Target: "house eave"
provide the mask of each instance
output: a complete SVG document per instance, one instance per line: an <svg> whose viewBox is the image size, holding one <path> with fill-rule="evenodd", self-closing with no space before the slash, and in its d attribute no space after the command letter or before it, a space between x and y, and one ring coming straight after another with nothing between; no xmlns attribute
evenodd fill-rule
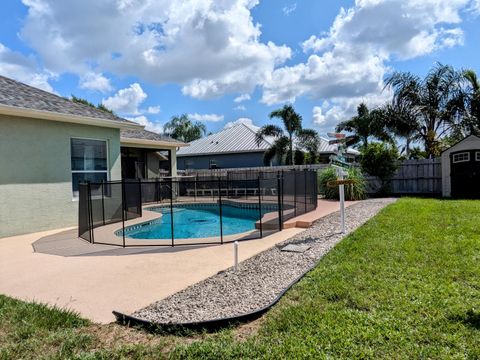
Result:
<svg viewBox="0 0 480 360"><path fill-rule="evenodd" d="M120 142L122 147L134 147L141 148L156 149L160 148L164 149L166 148L171 149L188 146L188 144L184 143L153 140L141 139L131 138L127 138L121 137Z"/></svg>
<svg viewBox="0 0 480 360"><path fill-rule="evenodd" d="M94 126L133 130L143 129L144 126L137 124L127 122L123 123L119 121L89 117L70 114L59 113L55 112L25 108L0 104L0 115L14 116L19 117L32 118L53 121L70 123Z"/></svg>

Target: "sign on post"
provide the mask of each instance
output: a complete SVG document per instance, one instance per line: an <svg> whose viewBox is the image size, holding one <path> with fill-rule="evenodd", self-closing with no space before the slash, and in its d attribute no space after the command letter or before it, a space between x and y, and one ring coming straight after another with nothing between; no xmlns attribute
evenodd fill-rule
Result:
<svg viewBox="0 0 480 360"><path fill-rule="evenodd" d="M352 180L345 180L344 178L348 173L344 170L351 167L351 164L347 163L345 158L343 155L346 149L345 142L346 144L346 138L345 134L337 133L328 133L328 137L335 138L329 141L329 145L333 145L337 144L337 154L330 157L330 164L337 168L337 175L340 179L328 183L327 186L333 185L334 186L339 186L340 210L340 214L341 232L343 235L346 231L345 220L345 190L344 188L345 184L349 184L352 183Z"/></svg>

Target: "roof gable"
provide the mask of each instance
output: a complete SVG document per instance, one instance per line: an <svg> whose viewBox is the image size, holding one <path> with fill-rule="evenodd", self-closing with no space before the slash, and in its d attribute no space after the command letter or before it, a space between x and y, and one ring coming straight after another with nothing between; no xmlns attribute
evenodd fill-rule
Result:
<svg viewBox="0 0 480 360"><path fill-rule="evenodd" d="M258 145L256 139L256 131L247 125L242 123L240 123L219 132L191 142L189 147L180 149L177 153L178 156L187 156L213 154L233 153L246 152L262 152L268 149L272 144L266 139L262 140Z"/></svg>

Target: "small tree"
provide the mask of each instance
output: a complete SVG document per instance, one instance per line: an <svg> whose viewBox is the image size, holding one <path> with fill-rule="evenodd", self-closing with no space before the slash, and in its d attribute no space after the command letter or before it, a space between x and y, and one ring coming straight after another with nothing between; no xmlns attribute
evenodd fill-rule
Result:
<svg viewBox="0 0 480 360"><path fill-rule="evenodd" d="M397 148L387 143L371 143L366 146L362 147L360 161L362 171L372 176L378 177L381 182L381 188L379 192L386 192L390 181L398 167L398 160L399 156Z"/></svg>

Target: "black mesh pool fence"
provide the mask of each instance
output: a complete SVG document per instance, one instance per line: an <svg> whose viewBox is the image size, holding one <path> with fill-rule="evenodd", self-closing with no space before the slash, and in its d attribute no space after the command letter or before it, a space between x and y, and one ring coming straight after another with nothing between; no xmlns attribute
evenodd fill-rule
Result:
<svg viewBox="0 0 480 360"><path fill-rule="evenodd" d="M317 179L316 172L311 170L297 171L279 171L262 172L244 171L237 173L229 173L222 177L200 176L177 178L165 178L142 180L130 180L82 183L79 187L79 209L78 236L92 243L122 246L165 246L211 244L256 239L271 233L282 230L285 221L313 210L317 207Z"/></svg>

